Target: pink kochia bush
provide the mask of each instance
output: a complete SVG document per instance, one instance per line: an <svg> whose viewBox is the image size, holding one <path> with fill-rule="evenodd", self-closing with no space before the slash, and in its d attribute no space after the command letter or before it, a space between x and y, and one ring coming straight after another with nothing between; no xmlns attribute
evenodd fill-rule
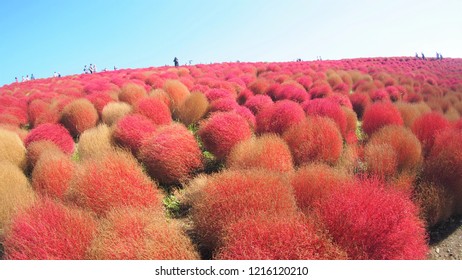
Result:
<svg viewBox="0 0 462 280"><path fill-rule="evenodd" d="M148 171L151 176L160 182L168 184L180 181L187 178L193 171L202 167L202 163L201 159L202 155L199 147L192 133L182 124L173 124L166 126L160 127L154 134L143 141L139 153L139 157L146 166Z"/></svg>
<svg viewBox="0 0 462 280"><path fill-rule="evenodd" d="M332 191L331 195L320 201L317 206L318 215L335 242L347 252L349 259L373 259L377 260L398 259L426 259L428 251L427 239L424 224L418 217L418 209L404 192L391 188L387 188L381 181L374 179L365 179L354 182Z"/></svg>
<svg viewBox="0 0 462 280"><path fill-rule="evenodd" d="M367 107L364 113L362 126L365 133L369 135L369 136L384 126L389 125L403 125L403 121L400 113L398 109L390 102L377 102Z"/></svg>
<svg viewBox="0 0 462 280"><path fill-rule="evenodd" d="M251 138L252 132L249 123L242 117L236 113L232 112L218 112L213 114L206 120L201 123L198 134L204 145L207 150L214 154L217 158L221 160L225 159L235 145L241 141Z"/></svg>
<svg viewBox="0 0 462 280"><path fill-rule="evenodd" d="M6 232L4 244L5 250L5 258L15 260L26 260L30 259L45 260L57 260L61 259L70 260L75 260L84 259L87 250L96 232L96 223L92 215L85 211L63 205L48 198L43 198L24 211L17 214L13 219L10 226Z"/></svg>
<svg viewBox="0 0 462 280"><path fill-rule="evenodd" d="M58 124L42 124L31 130L25 140L25 145L27 149L31 143L42 140L47 140L52 142L58 146L63 152L69 155L73 153L74 149L74 141L72 137L66 129L62 126Z"/></svg>
<svg viewBox="0 0 462 280"><path fill-rule="evenodd" d="M288 217L284 216L276 216L260 215L258 216L247 216L228 226L224 240L224 244L216 255L216 259L237 260L323 260L346 259L346 254L331 242L328 237L320 232L315 225L306 218L296 215Z"/></svg>
<svg viewBox="0 0 462 280"><path fill-rule="evenodd" d="M116 143L131 150L133 154L137 154L141 145L142 141L151 135L156 130L158 126L145 116L138 114L131 114L123 117L117 122L113 131L113 138Z"/></svg>
<svg viewBox="0 0 462 280"><path fill-rule="evenodd" d="M260 134L270 132L282 135L289 127L298 123L302 121L305 117L305 113L302 108L299 104L293 101L287 100L283 100L275 103L271 106L266 106L260 111L256 117L256 132Z"/></svg>
<svg viewBox="0 0 462 280"><path fill-rule="evenodd" d="M160 210L162 206L161 202L162 196L156 184L145 175L141 167L133 156L129 152L114 151L101 157L83 162L81 167L74 179L72 184L71 189L68 193L68 199L76 204L93 211L99 215L103 215L113 207L126 206L148 206Z"/></svg>
<svg viewBox="0 0 462 280"><path fill-rule="evenodd" d="M283 138L287 143L292 153L296 165L300 165L311 162L323 162L329 164L336 164L341 155L343 147L342 137L337 126L334 121L329 118L316 116L313 117L309 116L297 124L292 126L283 134Z"/></svg>

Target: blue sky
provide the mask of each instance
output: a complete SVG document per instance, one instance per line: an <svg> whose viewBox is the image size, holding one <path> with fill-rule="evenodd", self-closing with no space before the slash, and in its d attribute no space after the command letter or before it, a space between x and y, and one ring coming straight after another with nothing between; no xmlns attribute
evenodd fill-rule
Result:
<svg viewBox="0 0 462 280"><path fill-rule="evenodd" d="M94 63L100 68L136 68L171 64L175 56L179 57L180 64L220 62L233 61L290 61L300 58L304 60L315 60L317 56L327 59L386 56L413 56L416 51L433 57L438 50L446 57L462 57L462 1L458 0L410 0L361 0L357 1L339 0L251 0L219 0L182 1L176 0L152 0L112 1L94 0L64 1L60 0L14 1L2 0L0 6L0 85L13 82L15 75L19 78L32 73L39 78L51 76L55 70L63 75L81 73L84 65Z"/></svg>

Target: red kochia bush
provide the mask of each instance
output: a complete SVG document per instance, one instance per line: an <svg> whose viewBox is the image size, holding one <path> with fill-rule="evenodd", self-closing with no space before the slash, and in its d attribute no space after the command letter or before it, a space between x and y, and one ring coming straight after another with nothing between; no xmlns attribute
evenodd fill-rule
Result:
<svg viewBox="0 0 462 280"><path fill-rule="evenodd" d="M71 159L67 156L61 153L57 153L53 151L45 151L40 157L35 166L32 175L32 187L39 193L62 199L64 198L64 195L70 185L70 182L74 173L75 167Z"/></svg>
<svg viewBox="0 0 462 280"><path fill-rule="evenodd" d="M218 159L223 160L230 152L234 145L251 137L252 133L249 123L241 116L233 112L218 112L213 114L206 120L201 123L198 133L206 149L215 155Z"/></svg>
<svg viewBox="0 0 462 280"><path fill-rule="evenodd" d="M274 173L270 173L266 170L247 170L245 171L225 171L210 177L207 181L205 186L199 190L198 194L192 196L192 217L198 233L204 245L210 248L214 248L221 239L226 226L246 215L254 215L264 212L273 215L291 216L297 213L295 201L290 187L282 177Z"/></svg>
<svg viewBox="0 0 462 280"><path fill-rule="evenodd" d="M160 182L167 184L177 182L187 178L191 172L202 167L201 152L199 147L192 133L184 126L180 124L172 124L172 125L160 127L153 135L143 141L140 149L139 156L141 160L146 166L148 171L151 176Z"/></svg>
<svg viewBox="0 0 462 280"><path fill-rule="evenodd" d="M142 141L152 134L157 129L157 125L152 122L151 120L144 116L139 114L131 114L123 117L117 122L113 131L113 137L116 143L131 150L133 154L137 154L141 145Z"/></svg>
<svg viewBox="0 0 462 280"><path fill-rule="evenodd" d="M330 196L331 192L341 187L346 183L352 179L344 172L322 163L315 163L313 164L306 165L297 170L291 178L291 185L294 191L295 198L298 206L303 212L309 212L315 206L318 201L326 199L326 197Z"/></svg>
<svg viewBox="0 0 462 280"><path fill-rule="evenodd" d="M154 124L161 125L166 125L171 123L172 119L170 110L166 104L159 99L155 97L151 97L147 98L143 98L138 101L134 106L134 113L138 113L152 120Z"/></svg>
<svg viewBox="0 0 462 280"><path fill-rule="evenodd" d="M302 108L299 104L293 101L287 100L283 100L277 102L270 106L264 107L259 113L256 117L256 132L260 134L270 132L278 134L283 134L289 127L298 123L302 121L305 117L305 113Z"/></svg>
<svg viewBox="0 0 462 280"><path fill-rule="evenodd" d="M130 153L119 151L114 151L107 153L101 157L83 162L81 169L75 177L69 194L69 198L79 205L92 210L99 215L102 215L113 207L126 206L149 206L157 209L161 209L161 194L157 187L157 185L144 174L142 168Z"/></svg>
<svg viewBox="0 0 462 280"><path fill-rule="evenodd" d="M337 124L342 135L346 137L347 121L346 116L340 105L333 102L332 100L324 99L317 99L311 100L304 102L302 106L307 115L314 116L322 116L330 118Z"/></svg>
<svg viewBox="0 0 462 280"><path fill-rule="evenodd" d="M69 155L73 153L74 149L74 143L73 139L67 130L62 126L58 124L43 124L38 126L30 131L25 140L25 145L27 149L31 143L42 140L47 140L52 142L58 146L62 151Z"/></svg>
<svg viewBox="0 0 462 280"><path fill-rule="evenodd" d="M418 217L418 209L413 203L407 194L392 188L386 188L379 180L360 180L351 184L333 191L330 196L318 203L317 210L318 214L334 241L347 252L349 259L374 259L378 260L395 259L423 259L427 257L428 248L424 224Z"/></svg>
<svg viewBox="0 0 462 280"><path fill-rule="evenodd" d="M317 230L315 225L307 219L300 216L268 216L260 215L256 217L252 216L247 216L228 226L224 240L224 245L220 248L218 253L215 258L226 260L323 260L346 259L346 254L335 245L324 235Z"/></svg>
<svg viewBox="0 0 462 280"><path fill-rule="evenodd" d="M96 229L96 224L93 217L86 212L73 208L69 208L47 198L38 201L32 206L14 217L10 226L6 233L4 242L5 252L5 258L15 260L35 259L42 260L54 260L58 259L77 260L85 258L85 254L94 236Z"/></svg>
<svg viewBox="0 0 462 280"><path fill-rule="evenodd" d="M370 135L384 126L389 125L403 125L403 121L401 115L399 111L392 103L388 102L377 102L367 107L363 117L363 123L362 125L364 132L370 136Z"/></svg>
<svg viewBox="0 0 462 280"><path fill-rule="evenodd" d="M317 116L313 117L310 116L299 123L291 127L283 134L283 138L287 143L290 148L296 165L300 165L305 163L318 161L330 164L334 164L337 162L341 155L343 147L342 137L336 124L329 118Z"/></svg>
<svg viewBox="0 0 462 280"><path fill-rule="evenodd" d="M93 104L89 100L85 99L78 99L65 106L62 112L60 121L69 131L74 137L78 136L86 130L95 126L99 118L98 112L96 110Z"/></svg>
<svg viewBox="0 0 462 280"><path fill-rule="evenodd" d="M182 230L179 223L173 220L168 220L161 214L148 208L137 208L125 207L112 209L105 218L100 223L96 237L93 241L88 254L89 259L132 260L185 260L198 259L199 257L190 240Z"/></svg>
<svg viewBox="0 0 462 280"><path fill-rule="evenodd" d="M414 122L412 129L413 133L415 134L422 144L424 155L427 155L431 150L433 146L437 134L450 126L449 122L444 116L437 112L432 112L423 115L417 118Z"/></svg>
<svg viewBox="0 0 462 280"><path fill-rule="evenodd" d="M289 148L285 142L280 136L273 134L265 134L260 137L255 138L251 138L241 142L234 146L227 160L226 165L231 168L237 169L262 168L278 172L288 172L293 170L293 159Z"/></svg>

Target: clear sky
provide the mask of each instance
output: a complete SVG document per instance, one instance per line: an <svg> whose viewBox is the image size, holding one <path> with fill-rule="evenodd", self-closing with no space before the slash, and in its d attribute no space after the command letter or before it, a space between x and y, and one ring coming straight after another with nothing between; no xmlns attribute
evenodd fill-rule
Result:
<svg viewBox="0 0 462 280"><path fill-rule="evenodd" d="M22 0L1 0L0 5L0 86L32 73L39 78L51 76L55 70L63 75L81 73L85 64L95 63L99 70L106 68L136 68L171 64L175 56L179 58L180 64L220 62L235 61L292 61L298 58L305 60L315 60L317 56L328 59L387 56L412 56L418 51L434 57L437 50L447 57L462 57L462 0L456 0L350 0L192 0L132 0L128 1L78 0Z"/></svg>

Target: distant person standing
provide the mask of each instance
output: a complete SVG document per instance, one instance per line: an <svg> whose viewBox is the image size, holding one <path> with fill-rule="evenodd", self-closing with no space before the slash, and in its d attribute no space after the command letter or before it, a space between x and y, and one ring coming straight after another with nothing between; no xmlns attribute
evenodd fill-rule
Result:
<svg viewBox="0 0 462 280"><path fill-rule="evenodd" d="M88 69L91 75L93 72L93 66L91 63L89 66L89 69Z"/></svg>
<svg viewBox="0 0 462 280"><path fill-rule="evenodd" d="M415 54L415 58L417 59L421 59L420 58L417 52Z"/></svg>
<svg viewBox="0 0 462 280"><path fill-rule="evenodd" d="M15 82L18 83L18 79L19 78L15 77Z"/></svg>
<svg viewBox="0 0 462 280"><path fill-rule="evenodd" d="M423 60L426 60L424 53L422 51L421 55Z"/></svg>
<svg viewBox="0 0 462 280"><path fill-rule="evenodd" d="M35 80L35 78L33 74L31 74L31 80Z"/></svg>
<svg viewBox="0 0 462 280"><path fill-rule="evenodd" d="M87 65L85 65L83 70L84 74L88 74L88 72Z"/></svg>
<svg viewBox="0 0 462 280"><path fill-rule="evenodd" d="M53 73L53 77L58 77L58 75L56 71Z"/></svg>
<svg viewBox="0 0 462 280"><path fill-rule="evenodd" d="M116 66L113 67L114 71L118 70Z"/></svg>
<svg viewBox="0 0 462 280"><path fill-rule="evenodd" d="M173 61L174 62L174 66L177 67L179 66L179 62L177 57L175 57Z"/></svg>

